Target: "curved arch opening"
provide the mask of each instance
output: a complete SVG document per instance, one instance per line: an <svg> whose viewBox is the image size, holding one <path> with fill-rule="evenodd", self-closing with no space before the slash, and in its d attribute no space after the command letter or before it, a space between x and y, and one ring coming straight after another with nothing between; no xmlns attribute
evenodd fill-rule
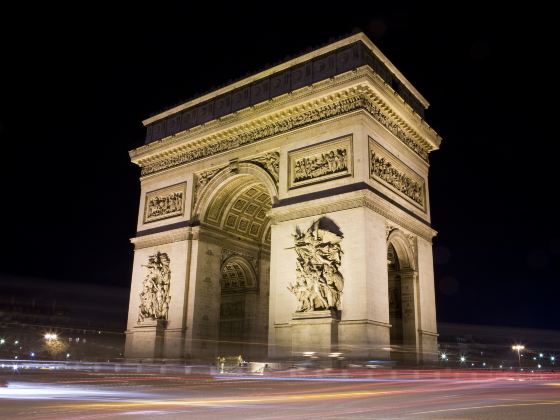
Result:
<svg viewBox="0 0 560 420"><path fill-rule="evenodd" d="M257 301L256 276L250 263L245 258L238 256L229 257L222 265L220 284L221 289L220 298L219 339L219 355L241 355L245 357L255 352L250 347L251 338L254 334L253 316L257 309Z"/></svg>
<svg viewBox="0 0 560 420"><path fill-rule="evenodd" d="M222 263L221 274L221 282L220 280L221 294L226 293L250 290L256 288L256 282L254 270L245 258L238 256L232 256Z"/></svg>
<svg viewBox="0 0 560 420"><path fill-rule="evenodd" d="M390 333L391 359L401 362L414 361L416 357L417 330L416 323L416 274L412 257L412 251L403 233L396 230L389 235L387 246L388 292Z"/></svg>
<svg viewBox="0 0 560 420"><path fill-rule="evenodd" d="M211 196L206 207L201 215L201 223L213 229L225 232L237 239L270 244L270 222L267 215L272 205L272 199L266 186L252 175L240 175L230 179L217 188Z"/></svg>
<svg viewBox="0 0 560 420"><path fill-rule="evenodd" d="M258 174L246 172L241 173L228 171L211 180L203 190L197 209L200 223L200 241L207 241L214 257L204 258L205 272L220 277L211 282L220 286L211 291L205 291L208 297L210 315L209 319L215 320L213 336L217 338L216 352L218 356L228 357L241 355L243 359L261 357L266 354L266 343L268 336L268 296L270 273L270 235L271 223L267 215L272 206L273 198L270 188Z"/></svg>

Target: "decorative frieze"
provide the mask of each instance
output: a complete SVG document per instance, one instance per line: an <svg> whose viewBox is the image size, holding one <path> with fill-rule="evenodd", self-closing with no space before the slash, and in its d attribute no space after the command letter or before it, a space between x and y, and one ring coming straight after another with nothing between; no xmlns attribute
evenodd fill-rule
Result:
<svg viewBox="0 0 560 420"><path fill-rule="evenodd" d="M370 137L369 140L370 165L370 178L380 182L391 189L395 191L424 210L426 209L425 202L425 182L423 178L403 163L395 156Z"/></svg>
<svg viewBox="0 0 560 420"><path fill-rule="evenodd" d="M352 175L352 136L348 135L343 137L293 151L289 152L288 156L289 172L289 188L295 188L318 182L321 182L332 179Z"/></svg>
<svg viewBox="0 0 560 420"><path fill-rule="evenodd" d="M186 195L186 182L150 192L147 192L144 209L144 223L148 223L167 218L184 215L184 203Z"/></svg>
<svg viewBox="0 0 560 420"><path fill-rule="evenodd" d="M343 238L341 233L331 231L333 226L329 229L320 225L324 219L320 219L313 222L306 232L302 232L297 228L294 237L295 244L294 249L297 255L296 262L296 283L288 285L288 290L294 294L298 301L297 312L305 312L330 309L340 309L340 299L344 284L344 280L339 268L341 263L342 251L340 243ZM329 219L329 226L334 224Z"/></svg>
<svg viewBox="0 0 560 420"><path fill-rule="evenodd" d="M169 304L171 297L169 293L171 276L169 256L165 253L158 252L148 257L148 265L144 265L148 270L143 282L142 289L140 296L140 302L138 318L138 324L146 319L157 320L167 320L168 316Z"/></svg>
<svg viewBox="0 0 560 420"><path fill-rule="evenodd" d="M357 94L322 105L317 103L309 107L301 107L304 111L292 113L288 116L276 119L272 122L268 121L260 126L230 135L229 137L189 148L174 155L142 166L142 175L144 176L180 165L188 163L253 143L268 137L284 133L310 124L358 110L365 110L377 121L397 137L423 159L427 162L428 156L428 149L415 140L405 129L384 111L381 106L373 102L369 94L365 91L357 91Z"/></svg>

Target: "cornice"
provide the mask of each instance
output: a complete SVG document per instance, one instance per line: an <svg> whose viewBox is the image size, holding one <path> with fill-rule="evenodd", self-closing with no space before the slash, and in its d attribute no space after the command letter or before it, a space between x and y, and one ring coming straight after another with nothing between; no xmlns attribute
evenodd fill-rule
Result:
<svg viewBox="0 0 560 420"><path fill-rule="evenodd" d="M142 167L142 176L147 175L205 158L250 144L312 124L355 111L364 110L423 159L427 161L428 153L439 146L439 137L418 115L409 110L404 109L396 113L395 108L404 108L387 96L389 89L369 67L364 67L302 89L297 93L288 94L234 114L188 130L179 135L171 136L131 151L130 154L132 161ZM301 101L307 98L307 102Z"/></svg>
<svg viewBox="0 0 560 420"><path fill-rule="evenodd" d="M440 335L436 332L434 332L426 330L418 329L418 332L422 334L423 335L431 336L433 337L437 337Z"/></svg>
<svg viewBox="0 0 560 420"><path fill-rule="evenodd" d="M184 241L197 238L198 232L198 228L187 227L183 228L179 228L138 237L132 238L129 241L134 244L135 250L177 242Z"/></svg>
<svg viewBox="0 0 560 420"><path fill-rule="evenodd" d="M359 207L365 207L379 214L387 219L430 242L437 232L429 226L406 213L370 191L366 190L360 190L318 200L288 205L271 209L267 214L271 219L273 224L275 223L326 214Z"/></svg>
<svg viewBox="0 0 560 420"><path fill-rule="evenodd" d="M343 320L339 321L340 326L341 325L353 325L357 324L361 325L365 324L384 327L390 328L391 324L389 323L378 321L367 319L358 319L354 320L350 319L351 320Z"/></svg>

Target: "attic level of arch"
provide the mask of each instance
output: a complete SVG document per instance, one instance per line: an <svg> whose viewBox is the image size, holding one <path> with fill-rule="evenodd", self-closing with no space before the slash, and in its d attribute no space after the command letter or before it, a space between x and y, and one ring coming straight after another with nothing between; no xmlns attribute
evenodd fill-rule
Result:
<svg viewBox="0 0 560 420"><path fill-rule="evenodd" d="M361 41L356 41L303 62L295 64L287 68L205 101L178 111L166 117L147 124L146 144L225 116L315 83L358 68L367 65L376 73L419 115L423 118L425 106L421 102L389 68L382 60L378 57Z"/></svg>

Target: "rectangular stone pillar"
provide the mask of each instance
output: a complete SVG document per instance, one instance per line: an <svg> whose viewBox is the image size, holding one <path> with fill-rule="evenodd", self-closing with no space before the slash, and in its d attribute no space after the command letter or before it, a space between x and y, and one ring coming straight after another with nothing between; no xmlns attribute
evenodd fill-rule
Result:
<svg viewBox="0 0 560 420"><path fill-rule="evenodd" d="M135 249L129 308L125 354L127 358L134 354L142 354L141 357L152 358L162 358L174 360L183 359L184 348L186 297L189 284L187 268L190 255L191 239L190 228L181 228L174 230L137 237L132 239ZM147 266L150 260L158 253L164 255L169 262L169 270L168 309L166 322L158 324L158 338L161 334L162 343L157 346L159 354L149 354L147 348L156 349L148 343L145 348L143 342L146 331L153 327L147 317L143 322L138 322L141 303L141 297L150 272ZM142 338L133 338L138 333ZM160 334L159 329L163 329Z"/></svg>
<svg viewBox="0 0 560 420"><path fill-rule="evenodd" d="M419 237L418 242L418 310L420 314L418 325L419 335L419 349L424 363L433 363L438 361L438 354L436 313L433 264L432 245L429 241Z"/></svg>
<svg viewBox="0 0 560 420"><path fill-rule="evenodd" d="M421 358L418 349L419 340L418 337L418 322L419 314L417 296L418 296L417 277L416 272L411 270L407 271L402 270L400 273L401 289L402 315L402 320L403 342L405 353L404 362L416 364Z"/></svg>
<svg viewBox="0 0 560 420"><path fill-rule="evenodd" d="M195 359L214 359L218 352L220 304L220 281L221 251L222 247L199 235L198 240L193 241L190 268L190 276L193 280L189 286L187 308L187 326L185 342L185 357Z"/></svg>

